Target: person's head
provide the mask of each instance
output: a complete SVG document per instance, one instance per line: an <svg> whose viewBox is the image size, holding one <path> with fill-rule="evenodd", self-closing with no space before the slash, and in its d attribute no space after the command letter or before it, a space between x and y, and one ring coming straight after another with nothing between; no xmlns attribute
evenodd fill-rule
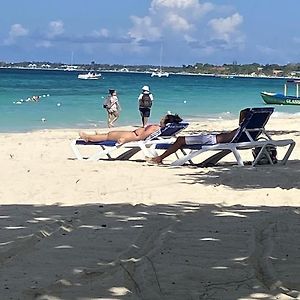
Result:
<svg viewBox="0 0 300 300"><path fill-rule="evenodd" d="M145 94L150 94L150 90L149 86L146 85L142 87L142 93Z"/></svg>
<svg viewBox="0 0 300 300"><path fill-rule="evenodd" d="M111 96L116 95L116 90L112 89L109 89L109 93Z"/></svg>
<svg viewBox="0 0 300 300"><path fill-rule="evenodd" d="M179 123L183 120L182 119L178 114L172 115L174 114L168 114L163 117L162 118L160 122L160 126L164 127L166 124L171 123Z"/></svg>

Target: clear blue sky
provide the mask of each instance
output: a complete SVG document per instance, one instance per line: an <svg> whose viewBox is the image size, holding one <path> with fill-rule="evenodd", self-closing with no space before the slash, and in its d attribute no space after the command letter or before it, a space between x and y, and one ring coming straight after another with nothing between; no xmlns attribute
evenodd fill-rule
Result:
<svg viewBox="0 0 300 300"><path fill-rule="evenodd" d="M186 64L205 63L220 64L236 62L240 64L256 62L262 64L278 63L283 64L300 62L300 31L298 25L300 6L300 0L211 0L205 1L197 0L44 0L10 0L1 2L0 35L0 61L12 62L27 61L43 61L71 63L73 56L73 63L89 63L130 64L136 65L147 64L160 65L160 50L162 44L162 65L179 66Z"/></svg>

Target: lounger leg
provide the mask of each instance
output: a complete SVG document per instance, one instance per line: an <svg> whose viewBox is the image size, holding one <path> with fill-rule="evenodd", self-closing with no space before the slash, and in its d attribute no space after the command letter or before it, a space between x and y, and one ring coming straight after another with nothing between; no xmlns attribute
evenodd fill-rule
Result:
<svg viewBox="0 0 300 300"><path fill-rule="evenodd" d="M81 154L76 145L76 140L74 140L70 143L71 149L72 149L74 154L78 160L82 160L83 158Z"/></svg>
<svg viewBox="0 0 300 300"><path fill-rule="evenodd" d="M116 149L117 148L116 146L112 147L102 147L101 145L101 147L103 151L99 151L93 155L88 158L89 162L90 160L94 161L99 160L101 157L106 155L110 160L111 158L110 153Z"/></svg>
<svg viewBox="0 0 300 300"><path fill-rule="evenodd" d="M261 157L263 156L261 155L265 155L267 158L270 164L272 165L274 164L267 150L266 149L267 147L273 145L271 144L265 144L260 150L258 154L254 160L252 164L252 166L254 166L259 162Z"/></svg>
<svg viewBox="0 0 300 300"><path fill-rule="evenodd" d="M201 150L193 151L190 152L190 153L179 159L178 159L172 163L171 162L171 166L180 166L187 162L188 161L192 162L193 165L192 158L193 158L198 155L202 153L203 152L205 151L202 148Z"/></svg>
<svg viewBox="0 0 300 300"><path fill-rule="evenodd" d="M289 147L282 161L283 164L285 165L293 150L295 146L295 142L292 142Z"/></svg>
<svg viewBox="0 0 300 300"><path fill-rule="evenodd" d="M231 150L226 150L228 149L224 150L223 150L211 156L202 162L200 164L201 167L209 167L214 166L223 158L230 153L231 153Z"/></svg>
<svg viewBox="0 0 300 300"><path fill-rule="evenodd" d="M234 155L239 166L244 166L243 160L242 159L240 155L237 150L238 149L232 149L232 151Z"/></svg>

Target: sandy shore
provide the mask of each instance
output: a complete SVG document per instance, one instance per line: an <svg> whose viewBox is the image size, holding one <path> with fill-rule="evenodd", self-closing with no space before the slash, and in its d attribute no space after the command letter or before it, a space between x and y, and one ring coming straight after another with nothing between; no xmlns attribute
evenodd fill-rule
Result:
<svg viewBox="0 0 300 300"><path fill-rule="evenodd" d="M1 187L0 192L1 208L0 221L1 227L0 254L1 278L0 299L69 299L216 299L300 299L300 232L299 200L300 176L300 133L298 126L300 120L296 118L277 119L272 117L267 127L276 139L293 138L297 144L287 165L244 167L232 166L233 158L229 156L216 168L200 168L188 166L174 168L168 166L169 159L164 166L149 166L142 156L137 155L133 161L112 161L102 160L95 162L75 160L69 144L79 134L74 130L51 130L18 134L0 134ZM209 120L205 123L193 123L184 133L203 131L222 131L234 128L238 120L224 121ZM244 154L247 161L252 159L251 152Z"/></svg>

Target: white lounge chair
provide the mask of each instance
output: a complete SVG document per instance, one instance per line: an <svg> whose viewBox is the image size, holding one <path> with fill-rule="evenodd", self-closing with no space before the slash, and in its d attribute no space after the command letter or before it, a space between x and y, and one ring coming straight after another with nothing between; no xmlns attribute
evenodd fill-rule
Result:
<svg viewBox="0 0 300 300"><path fill-rule="evenodd" d="M244 162L239 152L242 150L251 149L259 147L261 148L258 154L251 164L255 166L263 155L267 157L270 163L270 164L274 164L266 148L271 145L277 147L288 147L283 157L279 162L285 164L290 156L295 146L295 142L291 139L279 140L273 140L270 135L265 131L265 126L274 110L272 107L264 107L262 108L249 108L244 119L240 125L236 134L230 143L226 143L198 145L187 145L180 149L184 156L171 163L174 166L180 166L188 162L193 163L192 159L204 152L211 151L219 151L218 153L210 157L200 164L200 166L209 166L214 165L225 156L232 152L239 166L244 166ZM166 149L171 145L167 144L158 144L155 149ZM258 138L265 137L262 139Z"/></svg>
<svg viewBox="0 0 300 300"><path fill-rule="evenodd" d="M93 154L86 159L89 160L98 160L101 158L105 158L121 160L128 160L139 151L143 152L144 156L152 156L154 147L157 143L164 142L171 143L175 141L177 134L187 127L190 124L186 122L182 122L178 123L169 123L163 128L161 128L153 133L148 137L145 140L130 142L120 145L115 141L93 142L87 142L81 139L72 140L70 145L72 150L74 154L78 160L82 160L84 158L80 151L80 147L93 146L97 146L100 148ZM116 157L112 157L112 154L119 149L125 150Z"/></svg>

